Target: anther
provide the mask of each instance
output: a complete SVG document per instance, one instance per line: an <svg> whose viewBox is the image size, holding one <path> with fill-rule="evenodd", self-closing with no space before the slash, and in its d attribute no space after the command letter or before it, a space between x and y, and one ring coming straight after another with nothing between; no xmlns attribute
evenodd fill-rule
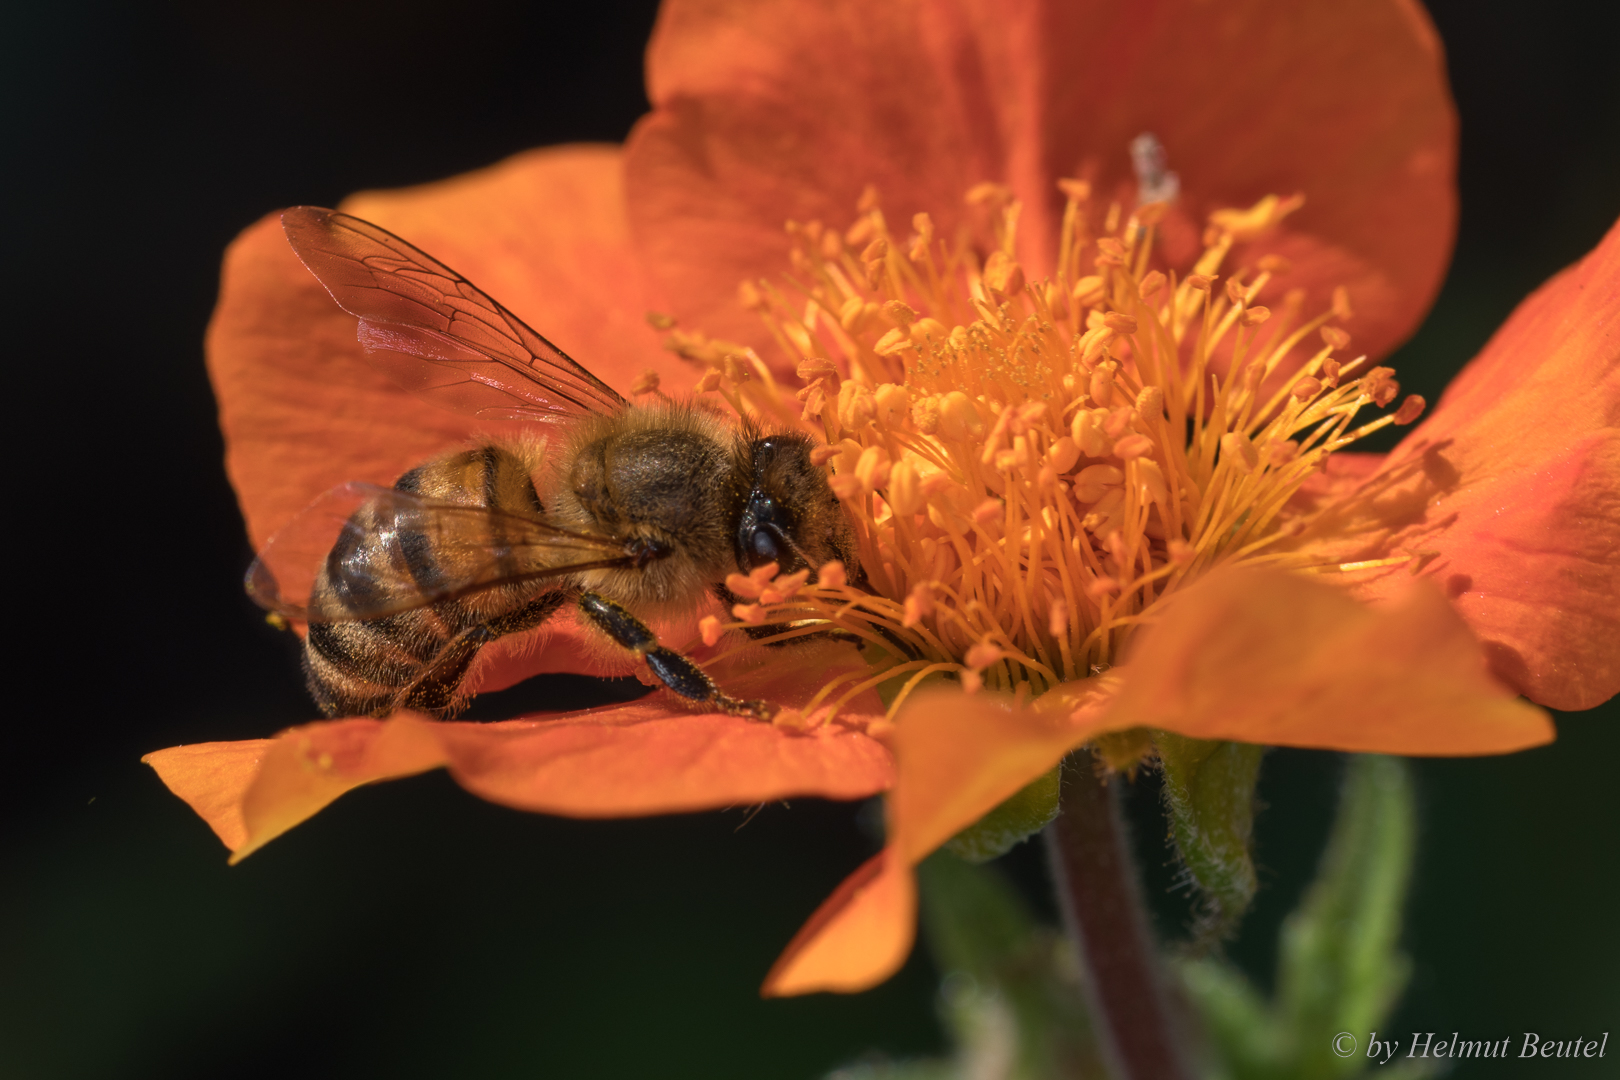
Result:
<svg viewBox="0 0 1620 1080"><path fill-rule="evenodd" d="M1002 505L999 500L991 498L983 501L973 510L970 516L973 522L982 527L1000 521L1004 513Z"/></svg>
<svg viewBox="0 0 1620 1080"><path fill-rule="evenodd" d="M1399 426L1403 426L1413 423L1422 413L1426 405L1425 399L1419 395L1410 395L1402 402L1393 419L1393 423Z"/></svg>
<svg viewBox="0 0 1620 1080"><path fill-rule="evenodd" d="M800 361L796 368L796 373L799 378L807 383L816 379L838 379L838 372L836 367L828 358L814 357Z"/></svg>
<svg viewBox="0 0 1620 1080"><path fill-rule="evenodd" d="M1046 456L1048 462L1056 473L1066 473L1077 463L1081 451L1077 443L1069 434L1058 439L1048 448Z"/></svg>
<svg viewBox="0 0 1620 1080"><path fill-rule="evenodd" d="M1083 203L1089 201L1091 194L1091 185L1087 181L1068 178L1059 178L1056 184L1068 200L1078 203Z"/></svg>
<svg viewBox="0 0 1620 1080"><path fill-rule="evenodd" d="M1089 388L1090 397L1098 406L1107 407L1112 397L1113 385L1113 371L1106 366L1100 366L1091 376Z"/></svg>
<svg viewBox="0 0 1620 1080"><path fill-rule="evenodd" d="M908 328L918 319L918 313L913 309L901 301L888 301L882 305L881 309L884 315L899 328Z"/></svg>
<svg viewBox="0 0 1620 1080"><path fill-rule="evenodd" d="M1134 409L1130 406L1123 405L1111 410L1104 422L1104 431L1110 437L1117 440L1128 433L1137 418Z"/></svg>
<svg viewBox="0 0 1620 1080"><path fill-rule="evenodd" d="M1067 635L1069 628L1069 611L1067 603L1063 599L1059 598L1052 601L1048 614L1048 628L1051 635L1055 638L1060 638Z"/></svg>
<svg viewBox="0 0 1620 1080"><path fill-rule="evenodd" d="M1290 391L1293 397L1303 403L1312 399L1322 390L1322 383L1317 378L1306 376L1295 382Z"/></svg>
<svg viewBox="0 0 1620 1080"><path fill-rule="evenodd" d="M935 612L935 603L932 590L927 583L920 583L912 589L905 602L902 625L909 628L919 625L924 619L931 618Z"/></svg>
<svg viewBox="0 0 1620 1080"><path fill-rule="evenodd" d="M702 618L699 623L699 630L701 639L705 645L711 647L718 643L724 633L722 625L719 619L711 614Z"/></svg>
<svg viewBox="0 0 1620 1080"><path fill-rule="evenodd" d="M863 450L855 468L855 475L868 490L876 490L885 488L890 480L891 464L887 451L882 446L870 446Z"/></svg>
<svg viewBox="0 0 1620 1080"><path fill-rule="evenodd" d="M1341 285L1334 289L1332 296L1332 310L1335 317L1341 321L1348 321L1354 317L1346 289Z"/></svg>
<svg viewBox="0 0 1620 1080"><path fill-rule="evenodd" d="M1259 461L1258 450L1247 436L1239 432L1229 432L1221 437L1220 442L1222 459L1228 461L1239 471L1245 474L1252 473Z"/></svg>
<svg viewBox="0 0 1620 1080"><path fill-rule="evenodd" d="M1270 309L1264 306L1255 306L1246 310L1240 318L1241 326L1252 327L1264 322L1270 317Z"/></svg>
<svg viewBox="0 0 1620 1080"><path fill-rule="evenodd" d="M1154 270L1144 277L1138 289L1138 296L1144 300L1149 300L1159 292L1164 286L1167 277L1160 271Z"/></svg>
<svg viewBox="0 0 1620 1080"><path fill-rule="evenodd" d="M1104 296L1102 278L1093 274L1079 278L1071 291L1071 299L1076 303L1085 307L1090 307L1101 301Z"/></svg>
<svg viewBox="0 0 1620 1080"><path fill-rule="evenodd" d="M981 670L1005 658L1006 654L1002 649L988 642L980 641L971 646L964 657L964 662L967 667L974 670Z"/></svg>
<svg viewBox="0 0 1620 1080"><path fill-rule="evenodd" d="M660 376L654 369L647 369L637 376L630 386L630 390L633 396L640 396L658 392L660 385Z"/></svg>
<svg viewBox="0 0 1620 1080"><path fill-rule="evenodd" d="M1267 449L1267 456L1269 464L1274 468L1279 468L1289 463L1298 456L1299 448L1299 442L1292 440L1271 443Z"/></svg>
<svg viewBox="0 0 1620 1080"><path fill-rule="evenodd" d="M1121 484L1124 478L1123 472L1115 466L1103 464L1096 464L1083 469L1075 478L1074 495L1080 503L1094 503L1099 501L1107 490Z"/></svg>
<svg viewBox="0 0 1620 1080"><path fill-rule="evenodd" d="M1129 460L1150 455L1154 448L1153 442L1149 437L1139 434L1131 434L1118 441L1115 446L1114 451L1117 456L1124 460Z"/></svg>
<svg viewBox="0 0 1620 1080"><path fill-rule="evenodd" d="M896 514L908 516L917 513L924 506L919 475L915 464L909 459L903 459L892 466L886 491L886 496L890 506Z"/></svg>
<svg viewBox="0 0 1620 1080"><path fill-rule="evenodd" d="M1323 326L1320 330L1320 334L1324 342L1331 348L1335 350L1342 350L1348 347L1351 339L1349 335L1339 327L1329 326Z"/></svg>
<svg viewBox="0 0 1620 1080"><path fill-rule="evenodd" d="M879 386L873 393L877 421L889 426L897 426L910 410L910 396L906 388L901 384L887 383Z"/></svg>
<svg viewBox="0 0 1620 1080"><path fill-rule="evenodd" d="M1002 252L998 251L991 254L986 263L983 275L986 286L994 292L1006 297L1013 296L1022 292L1026 283L1025 275L1020 265Z"/></svg>
<svg viewBox="0 0 1620 1080"><path fill-rule="evenodd" d="M822 565L818 570L816 576L816 584L821 587L829 589L837 589L844 588L847 584L847 578L844 564L838 560L832 560Z"/></svg>
<svg viewBox="0 0 1620 1080"><path fill-rule="evenodd" d="M1137 413L1144 419L1158 419L1163 415L1165 398L1161 387L1149 384L1138 394L1135 405Z"/></svg>
<svg viewBox="0 0 1620 1080"><path fill-rule="evenodd" d="M1099 575L1086 584L1083 590L1089 599L1097 603L1101 603L1109 597L1118 594L1121 590L1121 583L1112 576L1104 575Z"/></svg>
<svg viewBox="0 0 1620 1080"><path fill-rule="evenodd" d="M1363 377L1360 383L1360 389L1380 407L1385 407L1399 395L1399 383L1392 377L1394 373L1393 369L1386 367L1375 367Z"/></svg>

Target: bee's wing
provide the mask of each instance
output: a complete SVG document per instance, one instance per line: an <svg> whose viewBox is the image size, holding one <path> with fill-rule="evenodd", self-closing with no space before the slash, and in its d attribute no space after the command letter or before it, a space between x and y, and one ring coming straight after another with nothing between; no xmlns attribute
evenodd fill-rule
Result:
<svg viewBox="0 0 1620 1080"><path fill-rule="evenodd" d="M317 207L295 207L282 213L283 228L295 253L344 310L360 318L358 337L371 359L401 386L439 406L489 419L506 418L550 421L592 412L615 412L626 403L620 395L460 275L384 229L353 216Z"/></svg>
<svg viewBox="0 0 1620 1080"><path fill-rule="evenodd" d="M245 575L246 592L260 605L294 620L324 622L376 618L487 590L501 585L543 580L586 569L634 566L636 560L619 541L566 530L531 516L426 499L409 493L368 484L350 483L326 492L267 542Z"/></svg>

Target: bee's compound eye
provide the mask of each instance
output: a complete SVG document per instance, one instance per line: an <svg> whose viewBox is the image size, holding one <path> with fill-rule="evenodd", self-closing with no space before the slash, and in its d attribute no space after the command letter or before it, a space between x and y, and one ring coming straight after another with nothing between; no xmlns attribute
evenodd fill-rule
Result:
<svg viewBox="0 0 1620 1080"><path fill-rule="evenodd" d="M754 567L774 561L780 562L780 551L778 543L769 530L762 528L758 528L752 531L749 551L750 561Z"/></svg>
<svg viewBox="0 0 1620 1080"><path fill-rule="evenodd" d="M790 552L783 539L791 527L791 515L777 501L757 490L750 498L738 526L737 547L739 561L746 571L776 561L785 571Z"/></svg>

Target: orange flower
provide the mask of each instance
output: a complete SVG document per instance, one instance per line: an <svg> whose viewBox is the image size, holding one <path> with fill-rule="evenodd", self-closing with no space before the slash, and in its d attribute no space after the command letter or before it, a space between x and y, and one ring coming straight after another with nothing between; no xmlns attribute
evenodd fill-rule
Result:
<svg viewBox="0 0 1620 1080"><path fill-rule="evenodd" d="M1213 5L774 4L668 3L648 54L654 108L626 147L537 151L476 174L413 191L355 196L343 209L392 229L459 270L619 388L650 367L668 390L712 386L768 413L784 408L774 380L808 357L807 416L836 440L835 485L860 524L877 593L839 616L911 643L917 659L887 667L913 685L932 671L958 670L964 686L1044 691L1033 702L924 687L892 725L875 722L873 697L851 696L836 721L790 709L775 725L681 711L661 698L560 718L441 725L410 716L306 725L261 742L172 748L148 758L240 857L359 784L445 765L470 791L521 808L592 817L683 810L811 794L853 799L889 788L889 845L819 910L770 976L768 993L861 989L893 972L912 944L915 862L1091 738L1142 726L1253 742L1409 753L1498 753L1551 739L1550 722L1487 676L1482 636L1497 680L1550 705L1584 708L1616 690L1615 573L1617 238L1530 300L1430 418L1389 458L1328 456L1309 425L1385 398L1392 380L1322 350L1304 357L1283 330L1353 303L1356 340L1376 356L1403 338L1432 299L1451 239L1454 123L1434 34L1419 9L1397 0L1314 7L1259 0ZM383 482L473 433L465 420L407 398L366 366L347 317L295 260L272 217L232 245L208 345L232 474L256 546L322 490L348 480ZM726 674L728 691L804 706L870 673L851 653L842 673L790 652L794 663ZM481 676L488 690L544 670L612 670L576 629L559 624L543 651L506 647ZM1180 445L1181 424L1211 415L1201 376L1172 374L1169 353L1233 374L1203 444ZM720 337L677 340L708 372L654 349L640 316L652 306ZM855 231L793 230L794 270L812 306L781 301L781 221L842 222L859 205ZM1078 362L1040 368L1064 406L1051 408L988 358L1055 355ZM1169 204L1136 197L1175 186L1146 143L1134 173L1124 147L1152 130L1184 185ZM1147 252L1173 270L1209 257L1238 287L1147 273ZM851 591L826 582L778 604L849 605ZM1339 590L1288 571L1349 568ZM1103 671L1150 606L1160 617ZM885 221L911 222L921 246L888 233ZM848 364L815 366L831 336ZM1051 536L1074 542L1076 554L1040 555ZM775 361L740 370L746 346ZM1208 510L1169 497L1196 488ZM1008 336L974 341L968 322Z"/></svg>

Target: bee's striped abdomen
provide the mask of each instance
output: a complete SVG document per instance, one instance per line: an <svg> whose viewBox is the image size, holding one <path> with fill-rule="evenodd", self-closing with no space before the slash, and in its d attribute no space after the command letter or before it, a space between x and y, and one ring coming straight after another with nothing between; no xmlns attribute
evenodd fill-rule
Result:
<svg viewBox="0 0 1620 1080"><path fill-rule="evenodd" d="M383 715L404 705L442 714L452 712L460 702L459 685L480 647L496 637L536 626L560 604L563 594L536 586L508 585L435 602L423 600L443 591L446 580L456 580L456 566L443 564L456 553L440 552L429 534L401 527L372 504L355 511L350 526L329 554L317 581L312 608L327 620L310 623L304 656L309 689L325 715ZM439 502L540 515L543 509L530 477L531 462L501 446L486 445L433 460L403 475L395 489ZM357 613L387 607L396 613L366 619Z"/></svg>

